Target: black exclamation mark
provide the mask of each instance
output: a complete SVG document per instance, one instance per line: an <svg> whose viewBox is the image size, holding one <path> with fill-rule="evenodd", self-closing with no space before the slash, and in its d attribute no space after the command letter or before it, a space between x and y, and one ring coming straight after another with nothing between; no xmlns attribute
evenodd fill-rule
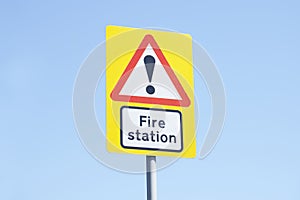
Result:
<svg viewBox="0 0 300 200"><path fill-rule="evenodd" d="M144 61L148 77L150 84L152 80L153 70L154 72L155 61L154 57L150 55L148 55L144 57ZM153 94L155 93L155 89L152 85L148 85L146 88L146 92L149 94Z"/></svg>

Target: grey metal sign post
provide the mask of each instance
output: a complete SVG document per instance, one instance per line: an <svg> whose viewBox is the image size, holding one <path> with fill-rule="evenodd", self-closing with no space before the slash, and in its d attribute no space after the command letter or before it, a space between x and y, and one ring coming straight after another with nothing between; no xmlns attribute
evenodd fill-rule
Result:
<svg viewBox="0 0 300 200"><path fill-rule="evenodd" d="M157 184L156 167L156 157L154 156L146 156L146 172L147 190L147 200L157 200Z"/></svg>

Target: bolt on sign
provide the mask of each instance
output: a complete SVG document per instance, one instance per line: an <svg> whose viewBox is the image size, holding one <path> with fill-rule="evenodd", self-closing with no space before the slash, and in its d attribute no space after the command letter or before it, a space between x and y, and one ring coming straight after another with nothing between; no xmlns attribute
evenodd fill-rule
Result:
<svg viewBox="0 0 300 200"><path fill-rule="evenodd" d="M160 156L172 156L190 158L197 156L196 155L194 100L194 82L192 58L192 39L190 35L178 33L144 29L140 29L116 26L107 26L106 31L106 127L107 150L110 152Z"/></svg>

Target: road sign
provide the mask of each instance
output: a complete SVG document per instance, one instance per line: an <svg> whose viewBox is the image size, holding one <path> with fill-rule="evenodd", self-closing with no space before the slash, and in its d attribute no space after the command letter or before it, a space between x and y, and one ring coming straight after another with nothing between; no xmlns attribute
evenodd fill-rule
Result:
<svg viewBox="0 0 300 200"><path fill-rule="evenodd" d="M196 151L194 110L194 90L192 56L192 39L188 34L122 27L116 26L107 26L106 35L106 57L107 61L106 76L106 120L107 148L109 152L138 154L159 156L195 157Z"/></svg>

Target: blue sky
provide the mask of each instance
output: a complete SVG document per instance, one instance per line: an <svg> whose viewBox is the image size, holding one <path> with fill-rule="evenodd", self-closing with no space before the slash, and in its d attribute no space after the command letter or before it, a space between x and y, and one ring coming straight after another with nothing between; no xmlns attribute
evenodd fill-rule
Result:
<svg viewBox="0 0 300 200"><path fill-rule="evenodd" d="M227 100L227 117L222 136L213 152L204 160L192 159L183 159L158 173L158 199L196 199L215 200L222 199L267 200L300 200L300 144L300 105L299 80L300 68L299 48L300 44L299 12L300 6L298 1L166 1L110 1L19 1L1 2L0 11L1 26L0 49L0 90L2 94L0 100L1 139L0 144L0 199L14 200L19 199L29 200L42 199L46 200L117 199L143 199L145 195L145 176L124 174L102 166L87 153L81 144L74 126L72 111L72 95L75 78L81 64L92 49L105 39L105 28L108 24L136 27L161 27L188 33L206 49L218 67L225 85Z"/></svg>

